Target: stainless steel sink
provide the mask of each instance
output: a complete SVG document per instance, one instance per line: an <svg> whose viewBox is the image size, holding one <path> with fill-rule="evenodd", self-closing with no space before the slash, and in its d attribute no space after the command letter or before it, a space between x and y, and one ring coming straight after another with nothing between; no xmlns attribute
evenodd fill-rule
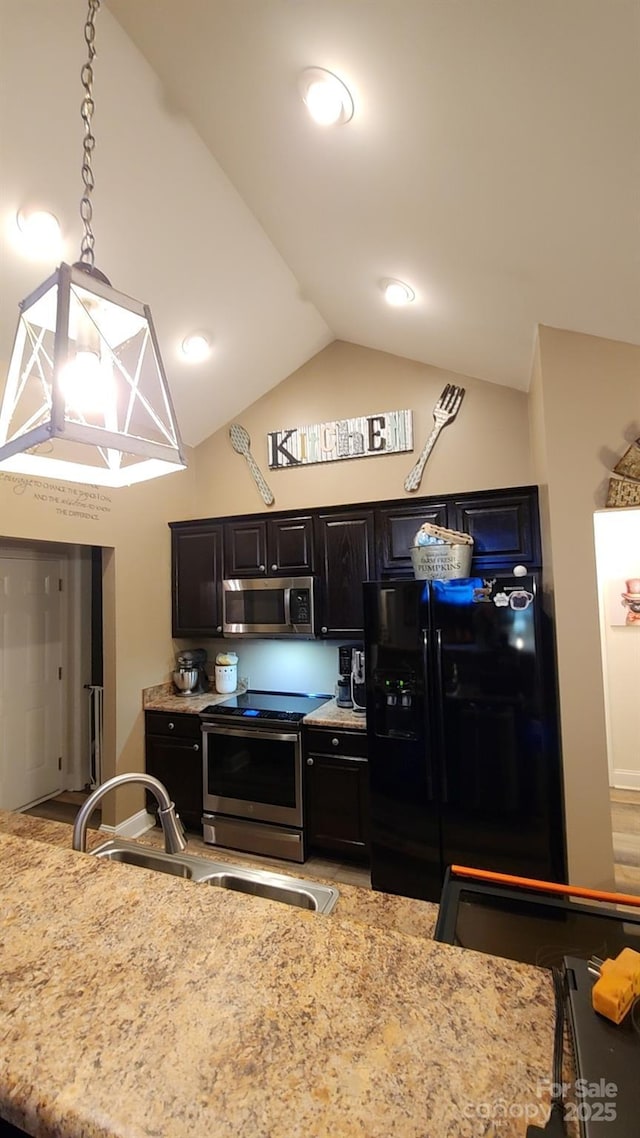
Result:
<svg viewBox="0 0 640 1138"><path fill-rule="evenodd" d="M309 885L298 882L291 883L285 878L265 873L263 878L253 877L242 871L227 871L217 872L202 880L208 884L226 889L281 902L309 910L327 912L326 908L321 909L321 898L314 895ZM316 886L316 890L324 890L329 887Z"/></svg>
<svg viewBox="0 0 640 1138"><path fill-rule="evenodd" d="M339 897L339 891L333 887L260 869L245 867L180 853L170 854L134 843L115 839L107 842L91 851L91 855L103 859L135 866L155 872L165 873L192 881L281 902L301 908L326 914L332 911Z"/></svg>
<svg viewBox="0 0 640 1138"><path fill-rule="evenodd" d="M131 865L188 879L192 879L192 869L175 855L164 857L156 854L152 851L144 852L139 849L127 849L113 846L114 848L101 847L94 851L94 856L104 859Z"/></svg>

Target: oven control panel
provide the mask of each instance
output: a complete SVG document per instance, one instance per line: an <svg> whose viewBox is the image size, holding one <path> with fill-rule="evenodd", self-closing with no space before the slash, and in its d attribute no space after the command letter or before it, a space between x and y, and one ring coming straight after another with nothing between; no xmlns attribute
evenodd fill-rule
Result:
<svg viewBox="0 0 640 1138"><path fill-rule="evenodd" d="M221 717L230 717L254 720L297 723L301 722L303 715L299 712L264 710L254 708L228 707L212 705L206 708L200 715L210 720Z"/></svg>

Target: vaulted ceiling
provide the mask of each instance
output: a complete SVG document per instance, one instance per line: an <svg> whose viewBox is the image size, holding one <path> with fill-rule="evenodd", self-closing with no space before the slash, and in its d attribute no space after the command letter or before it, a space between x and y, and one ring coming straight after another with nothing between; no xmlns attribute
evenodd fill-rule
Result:
<svg viewBox="0 0 640 1138"><path fill-rule="evenodd" d="M95 199L96 263L119 289L150 303L185 441L193 446L337 337L518 389L528 385L537 322L640 343L640 0L109 0L97 17ZM25 260L11 230L17 208L37 199L62 221L65 261L78 259L81 137L79 72L85 57L83 0L0 0L0 360L8 358L19 302L55 265ZM299 74L309 66L323 67L342 77L354 97L355 113L347 124L319 128L309 117L298 92ZM212 355L202 364L185 364L178 349L185 334L205 329L213 341ZM401 309L387 307L379 284L383 278L400 278L415 289L415 303Z"/></svg>

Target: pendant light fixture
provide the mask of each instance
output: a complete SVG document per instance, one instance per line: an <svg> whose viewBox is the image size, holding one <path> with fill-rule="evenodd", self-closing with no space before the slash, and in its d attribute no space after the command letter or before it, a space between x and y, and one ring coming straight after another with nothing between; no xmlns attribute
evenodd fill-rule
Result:
<svg viewBox="0 0 640 1138"><path fill-rule="evenodd" d="M107 277L95 267L92 210L94 137L92 132L95 19L102 0L89 0L84 32L89 56L81 71L83 94L81 113L85 128L82 168L83 192L79 209L84 228L79 261L71 266L64 263L19 305L20 314L0 411L0 471L116 487L144 481L185 467L182 445L149 307L113 289Z"/></svg>

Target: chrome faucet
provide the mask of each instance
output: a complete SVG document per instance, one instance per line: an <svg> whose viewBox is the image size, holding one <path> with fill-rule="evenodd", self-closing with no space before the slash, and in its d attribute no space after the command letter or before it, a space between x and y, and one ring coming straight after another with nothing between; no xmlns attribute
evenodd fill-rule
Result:
<svg viewBox="0 0 640 1138"><path fill-rule="evenodd" d="M80 808L76 817L73 830L72 849L86 853L86 834L88 821L93 810L99 801L112 789L132 783L139 783L152 792L158 803L158 815L163 830L166 852L171 854L183 851L187 845L182 824L175 811L175 807L164 785L156 778L143 772L131 772L114 776L103 783L92 792Z"/></svg>

